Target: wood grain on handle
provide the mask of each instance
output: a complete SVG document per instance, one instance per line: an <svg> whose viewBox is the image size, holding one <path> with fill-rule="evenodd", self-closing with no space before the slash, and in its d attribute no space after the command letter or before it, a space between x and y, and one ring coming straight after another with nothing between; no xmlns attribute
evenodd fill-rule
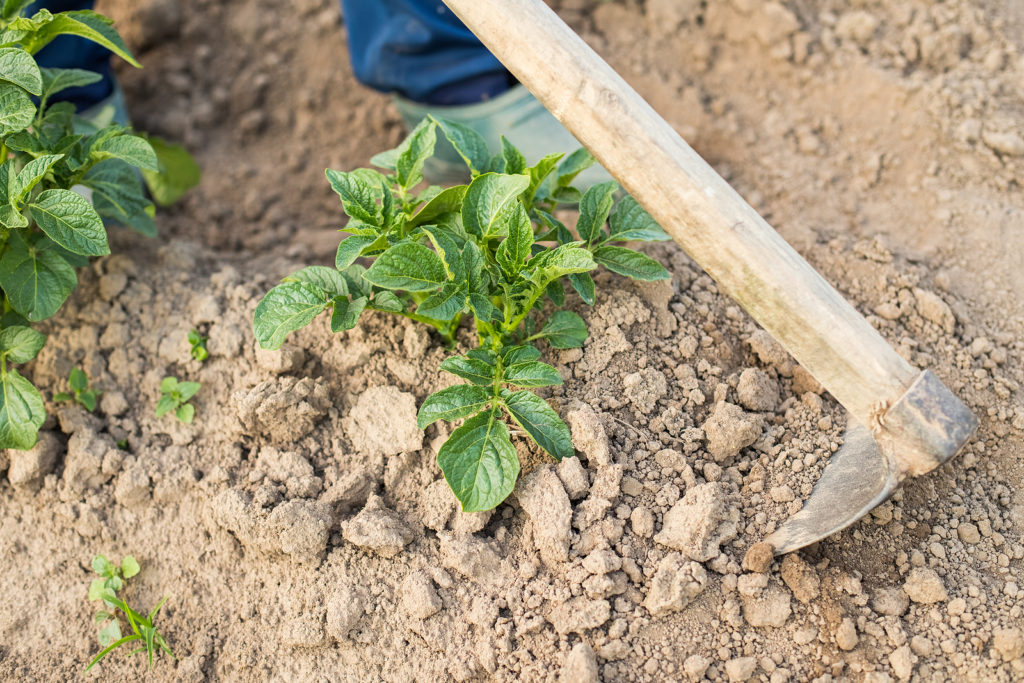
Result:
<svg viewBox="0 0 1024 683"><path fill-rule="evenodd" d="M744 201L615 71L540 0L443 0L507 68L548 108L711 277L768 331L861 423L871 425L885 407L897 401L919 374L891 348L869 323Z"/></svg>

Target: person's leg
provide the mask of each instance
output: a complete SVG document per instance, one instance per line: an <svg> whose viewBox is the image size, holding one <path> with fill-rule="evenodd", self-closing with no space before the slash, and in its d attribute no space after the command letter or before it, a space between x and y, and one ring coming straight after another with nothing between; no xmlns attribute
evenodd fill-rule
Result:
<svg viewBox="0 0 1024 683"><path fill-rule="evenodd" d="M98 73L103 77L101 81L87 86L67 89L56 95L54 101L71 101L80 112L96 105L114 94L115 86L113 74L110 64L110 52L105 48L82 38L71 36L59 36L37 54L36 59L40 66L54 68L78 68ZM94 0L39 0L28 8L27 12L30 16L43 7L54 13L65 11L93 9Z"/></svg>

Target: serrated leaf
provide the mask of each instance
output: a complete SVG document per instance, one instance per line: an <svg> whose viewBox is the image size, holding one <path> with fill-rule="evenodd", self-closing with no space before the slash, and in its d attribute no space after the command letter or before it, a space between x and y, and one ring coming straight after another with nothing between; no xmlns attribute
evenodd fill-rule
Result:
<svg viewBox="0 0 1024 683"><path fill-rule="evenodd" d="M45 419L45 410L42 396L30 381L21 376L15 369L11 368L0 377L0 448L28 449L35 445L39 430Z"/></svg>
<svg viewBox="0 0 1024 683"><path fill-rule="evenodd" d="M311 285L301 282L290 282L275 286L265 295L256 308L254 319L254 331L256 339L264 349L278 349L288 334L308 325L315 317L327 307L327 303L321 290Z"/></svg>
<svg viewBox="0 0 1024 683"><path fill-rule="evenodd" d="M441 390L432 394L425 399L418 412L417 419L417 425L419 429L424 429L431 424L439 420L452 421L466 417L482 410L492 399L493 395L482 387L469 385L455 385Z"/></svg>
<svg viewBox="0 0 1024 683"><path fill-rule="evenodd" d="M580 237L589 245L598 241L613 205L614 193L618 188L618 184L614 180L592 186L583 194L579 206L579 218L577 224L577 230Z"/></svg>
<svg viewBox="0 0 1024 683"><path fill-rule="evenodd" d="M619 202L611 216L610 223L610 240L617 241L665 241L671 238L639 203L630 196L626 196Z"/></svg>
<svg viewBox="0 0 1024 683"><path fill-rule="evenodd" d="M504 167L503 171L508 174L523 174L527 169L527 163L526 159L518 149L502 135L501 137L502 157L504 161Z"/></svg>
<svg viewBox="0 0 1024 683"><path fill-rule="evenodd" d="M671 276L662 265L647 255L624 247L602 246L594 250L593 255L596 262L611 271L637 280L648 281L667 279Z"/></svg>
<svg viewBox="0 0 1024 683"><path fill-rule="evenodd" d="M10 198L19 202L32 190L39 181L43 179L51 167L64 156L60 154L55 155L45 155L34 159L25 165L13 180L10 190Z"/></svg>
<svg viewBox="0 0 1024 683"><path fill-rule="evenodd" d="M341 271L353 263L361 254L363 249L374 243L378 238L374 236L352 235L340 241L336 254L335 267Z"/></svg>
<svg viewBox="0 0 1024 683"><path fill-rule="evenodd" d="M507 224L508 235L501 243L495 253L495 258L502 269L510 278L516 275L530 257L534 240L533 229L525 209L519 201L513 205Z"/></svg>
<svg viewBox="0 0 1024 683"><path fill-rule="evenodd" d="M104 139L90 149L90 156L99 161L113 158L121 160L135 167L157 173L159 169L156 153L148 141L141 137L127 134L120 134Z"/></svg>
<svg viewBox="0 0 1024 683"><path fill-rule="evenodd" d="M570 431L567 426L550 406L542 399L528 390L512 392L502 392L505 407L516 423L526 431L540 447L558 460L574 455Z"/></svg>
<svg viewBox="0 0 1024 683"><path fill-rule="evenodd" d="M38 96L42 94L42 76L34 58L24 49L13 47L0 48L0 79L19 86L34 95Z"/></svg>
<svg viewBox="0 0 1024 683"><path fill-rule="evenodd" d="M39 29L33 38L32 45L36 52L59 35L76 35L101 45L136 67L141 68L116 31L97 13L87 10L62 12L53 16L51 20Z"/></svg>
<svg viewBox="0 0 1024 683"><path fill-rule="evenodd" d="M421 315L438 320L447 321L452 319L463 310L467 301L466 291L462 283L452 282L447 282L441 289L434 292L417 306L416 312Z"/></svg>
<svg viewBox="0 0 1024 683"><path fill-rule="evenodd" d="M74 268L55 251L50 249L30 249L21 238L11 236L8 248L0 258L0 285L15 310L33 323L50 317L58 310L77 285L77 278Z"/></svg>
<svg viewBox="0 0 1024 683"><path fill-rule="evenodd" d="M516 363L504 369L503 380L510 384L521 387L537 387L562 385L563 381L557 370L548 364L533 360Z"/></svg>
<svg viewBox="0 0 1024 683"><path fill-rule="evenodd" d="M365 308L367 303L367 297L358 297L351 300L343 297L334 298L333 305L334 303L331 319L331 330L336 333L345 330L351 329L355 327L362 312Z"/></svg>
<svg viewBox="0 0 1024 683"><path fill-rule="evenodd" d="M140 570L140 566L136 559L132 556L128 555L123 558L121 565L122 574L124 578L131 578L139 573Z"/></svg>
<svg viewBox="0 0 1024 683"><path fill-rule="evenodd" d="M574 273L567 276L573 288L581 298L585 304L592 306L595 302L596 298L596 289L593 279L589 273Z"/></svg>
<svg viewBox="0 0 1024 683"><path fill-rule="evenodd" d="M458 212L461 208L469 185L458 185L446 189L442 191L427 202L420 209L410 220L409 225L413 227L430 223L442 215L453 212Z"/></svg>
<svg viewBox="0 0 1024 683"><path fill-rule="evenodd" d="M579 148L568 156L558 167L556 181L558 187L562 188L566 187L582 172L594 164L595 160L588 150L584 148Z"/></svg>
<svg viewBox="0 0 1024 683"><path fill-rule="evenodd" d="M19 326L0 329L0 354L12 362L22 364L31 361L44 346L47 338L44 334L36 331L29 327Z"/></svg>
<svg viewBox="0 0 1024 683"><path fill-rule="evenodd" d="M447 280L443 263L436 253L423 245L414 243L402 243L392 247L379 256L363 276L366 280L377 286L388 289L402 289L408 291L427 291L437 288Z"/></svg>
<svg viewBox="0 0 1024 683"><path fill-rule="evenodd" d="M338 270L322 266L308 266L292 273L283 280L287 282L303 282L320 288L330 296L347 296L349 292L346 280Z"/></svg>
<svg viewBox="0 0 1024 683"><path fill-rule="evenodd" d="M486 171L490 158L490 153L486 142L482 136L476 131L463 124L456 122L434 117L430 117L441 129L443 135L452 145L469 168L473 175L477 175Z"/></svg>
<svg viewBox="0 0 1024 683"><path fill-rule="evenodd" d="M425 162L433 153L436 140L436 123L428 118L424 118L397 148L398 154L395 165L398 184L407 191L422 181L422 169Z"/></svg>
<svg viewBox="0 0 1024 683"><path fill-rule="evenodd" d="M489 410L471 418L454 431L438 452L437 462L464 512L491 510L506 499L513 489L521 467L516 452L510 441L508 429L500 419L498 410Z"/></svg>
<svg viewBox="0 0 1024 683"><path fill-rule="evenodd" d="M375 188L357 174L327 169L325 173L332 189L340 196L345 213L355 219L371 225L381 225L381 219L376 199Z"/></svg>
<svg viewBox="0 0 1024 683"><path fill-rule="evenodd" d="M147 187L154 201L161 206L168 206L174 203L189 190L198 185L202 175L201 168L184 146L172 143L150 134L147 138L156 156L158 169L154 171L145 169L141 171Z"/></svg>
<svg viewBox="0 0 1024 683"><path fill-rule="evenodd" d="M465 196L462 209L462 221L467 231L479 237L486 237L507 234L502 219L508 217L509 205L518 200L518 196L524 191L529 183L529 178L524 175L506 175L486 173L475 178L470 185Z"/></svg>
<svg viewBox="0 0 1024 683"><path fill-rule="evenodd" d="M41 193L27 206L38 227L56 243L74 253L96 256L110 254L106 231L100 217L90 203L78 193L64 189L50 189Z"/></svg>
<svg viewBox="0 0 1024 683"><path fill-rule="evenodd" d="M440 365L440 369L465 379L479 386L485 386L493 384L495 371L494 367L481 359L467 356L451 356L444 359Z"/></svg>
<svg viewBox="0 0 1024 683"><path fill-rule="evenodd" d="M42 79L42 95L44 99L48 99L57 93L69 88L86 86L102 80L102 76L97 73L80 69L51 68L41 67L40 71Z"/></svg>
<svg viewBox="0 0 1024 683"><path fill-rule="evenodd" d="M561 349L577 348L582 347L588 336L587 328L582 318L576 313L569 311L557 311L542 329L539 336L547 339L548 343L554 348Z"/></svg>
<svg viewBox="0 0 1024 683"><path fill-rule="evenodd" d="M20 87L6 83L0 85L0 137L5 137L23 130L32 124L36 114L36 108L27 92Z"/></svg>

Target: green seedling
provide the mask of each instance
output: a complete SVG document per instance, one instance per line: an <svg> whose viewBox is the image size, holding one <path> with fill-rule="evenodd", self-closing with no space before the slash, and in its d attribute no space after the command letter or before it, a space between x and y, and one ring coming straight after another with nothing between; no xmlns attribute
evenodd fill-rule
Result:
<svg viewBox="0 0 1024 683"><path fill-rule="evenodd" d="M191 357L199 362L203 362L209 357L209 353L206 347L206 343L209 337L200 334L198 330L194 329L188 333L187 339L191 347L190 352Z"/></svg>
<svg viewBox="0 0 1024 683"><path fill-rule="evenodd" d="M59 392L54 395L53 400L59 402L73 401L81 406L90 412L95 410L97 399L102 392L89 389L89 382L86 373L82 370L78 368L73 368L70 372L68 381L70 392Z"/></svg>
<svg viewBox="0 0 1024 683"><path fill-rule="evenodd" d="M102 627L97 634L101 650L91 661L84 671L90 669L114 649L139 640L141 646L130 653L147 652L150 671L153 667L154 656L160 649L175 658L165 640L154 626L154 618L167 598L162 599L148 615L144 616L133 610L119 594L128 578L135 576L141 570L138 562L131 556L125 556L120 566L113 564L105 556L99 555L93 558L92 567L100 577L91 582L88 595L90 601L102 601L103 607L95 616L94 621ZM130 635L124 637L117 613L119 610L133 631Z"/></svg>
<svg viewBox="0 0 1024 683"><path fill-rule="evenodd" d="M201 384L197 382L180 382L174 377L165 377L160 384L161 396L156 407L155 416L159 418L168 413L173 411L177 419L183 423L190 424L193 420L196 408L188 401L201 389Z"/></svg>
<svg viewBox="0 0 1024 683"><path fill-rule="evenodd" d="M157 157L149 141L114 123L100 128L76 116L72 102L53 102L54 96L66 89L95 83L101 75L78 69L40 68L34 55L59 35L75 35L103 46L134 66L139 66L107 18L89 10L54 13L42 8L30 17L25 15L31 0L7 0L0 5L0 287L0 448L28 449L34 445L46 414L40 391L8 364L30 361L46 337L31 331L31 326L56 314L77 285L76 269L87 265L90 257L110 254L104 219L130 226L145 235L154 235L154 205L146 198L136 169L159 171Z"/></svg>
<svg viewBox="0 0 1024 683"><path fill-rule="evenodd" d="M573 455L569 429L549 404L530 389L563 384L557 369L540 361L539 339L556 349L581 347L588 336L583 319L574 312L563 310L568 284L588 306L595 302L595 284L590 274L598 266L641 281L669 278L667 271L649 256L622 245L629 241L663 241L669 237L631 196L615 202L617 183L601 183L582 193L571 185L575 177L595 161L587 151L548 155L533 166L503 137L501 154L491 156L481 135L460 124L428 117L397 148L374 157L371 163L383 170L326 171L327 178L350 219L345 229L350 235L339 244L334 267L309 266L291 274L266 294L255 310L254 333L262 348L279 348L286 336L328 310L333 332L354 328L364 310L389 312L432 326L451 347L464 318L471 317L478 347L444 359L440 368L468 381L428 396L418 411L420 429L438 420L465 420L439 449L438 464L465 512L493 509L511 493L521 468L506 425L515 424L556 460ZM468 166L471 180L467 185L419 190L424 162L433 154L438 129L450 141ZM579 204L576 235L552 215L556 206ZM361 257L370 263L368 268L355 262Z"/></svg>

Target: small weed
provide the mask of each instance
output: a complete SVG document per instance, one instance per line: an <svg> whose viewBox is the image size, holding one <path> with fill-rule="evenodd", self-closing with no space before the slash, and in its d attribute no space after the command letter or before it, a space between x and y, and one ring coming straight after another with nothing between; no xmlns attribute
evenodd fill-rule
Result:
<svg viewBox="0 0 1024 683"><path fill-rule="evenodd" d="M174 657L163 636L158 632L153 623L155 616L167 598L162 599L148 615L144 616L132 609L118 593L124 586L125 580L138 574L140 566L132 556L125 556L120 565L113 564L104 555L96 555L92 561L92 569L101 576L91 582L88 595L90 601L102 601L104 609L97 612L94 619L97 624L102 626L98 633L98 640L102 650L89 663L86 672L117 647L139 640L142 646L129 653L147 652L149 667L152 671L154 656L159 649ZM120 611L131 627L132 633L127 636L123 635L116 611Z"/></svg>
<svg viewBox="0 0 1024 683"><path fill-rule="evenodd" d="M201 389L201 384L197 382L179 382L177 378L173 377L165 377L161 383L161 396L156 407L155 416L159 418L168 413L173 411L178 420L189 425L194 419L195 407L188 401Z"/></svg>
<svg viewBox="0 0 1024 683"><path fill-rule="evenodd" d="M192 358L200 362L204 361L209 357L209 353L206 347L206 343L209 337L200 334L198 330L194 329L189 332L187 339L191 346L190 353Z"/></svg>
<svg viewBox="0 0 1024 683"><path fill-rule="evenodd" d="M89 382L86 373L82 370L78 368L73 368L70 372L68 379L70 393L66 392L59 392L52 397L55 402L60 402L73 401L81 406L90 412L95 410L98 397L102 392L89 389Z"/></svg>

